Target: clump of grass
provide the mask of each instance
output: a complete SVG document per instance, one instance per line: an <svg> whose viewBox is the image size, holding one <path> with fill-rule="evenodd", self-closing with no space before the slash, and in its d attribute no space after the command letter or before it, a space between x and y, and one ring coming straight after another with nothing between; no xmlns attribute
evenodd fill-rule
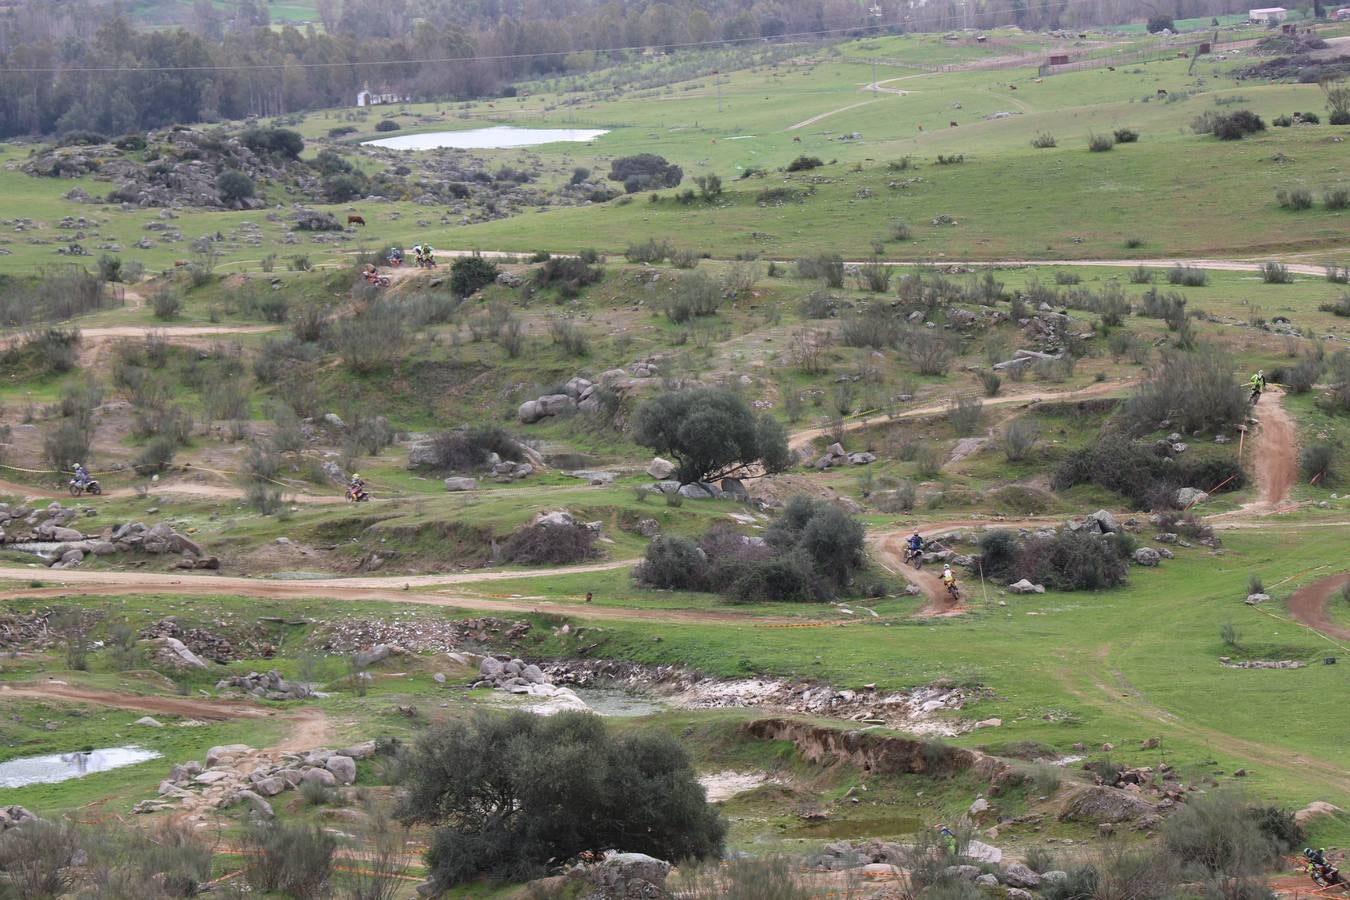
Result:
<svg viewBox="0 0 1350 900"><path fill-rule="evenodd" d="M1104 152L1112 150L1116 142L1114 138L1110 135L1091 133L1088 138L1088 147L1091 152Z"/></svg>
<svg viewBox="0 0 1350 900"><path fill-rule="evenodd" d="M1310 191L1303 188L1295 188L1289 189L1281 188L1276 190L1276 199L1281 208L1299 211L1311 209L1313 205L1313 197Z"/></svg>
<svg viewBox="0 0 1350 900"><path fill-rule="evenodd" d="M1139 133L1133 129L1127 128L1121 128L1114 131L1114 136L1115 142L1121 144L1138 142L1139 137Z"/></svg>
<svg viewBox="0 0 1350 900"><path fill-rule="evenodd" d="M1285 264L1274 262L1262 263L1261 271L1263 282L1267 284L1288 284L1294 282L1294 276Z"/></svg>
<svg viewBox="0 0 1350 900"><path fill-rule="evenodd" d="M1039 132L1031 141L1031 147L1038 149L1044 149L1055 148L1058 142L1054 136L1046 132Z"/></svg>

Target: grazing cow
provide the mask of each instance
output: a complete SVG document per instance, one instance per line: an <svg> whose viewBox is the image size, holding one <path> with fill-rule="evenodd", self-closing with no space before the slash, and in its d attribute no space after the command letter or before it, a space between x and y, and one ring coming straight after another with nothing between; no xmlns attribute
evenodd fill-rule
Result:
<svg viewBox="0 0 1350 900"><path fill-rule="evenodd" d="M1017 90L1017 86L1012 84L1009 84L1009 89L1013 91Z"/></svg>
<svg viewBox="0 0 1350 900"><path fill-rule="evenodd" d="M1167 97L1169 92L1165 89L1158 88L1156 94L1157 97Z"/></svg>
<svg viewBox="0 0 1350 900"><path fill-rule="evenodd" d="M364 226L367 224L361 215L352 214L347 216L347 225L359 225Z"/></svg>
<svg viewBox="0 0 1350 900"><path fill-rule="evenodd" d="M177 268L185 267L191 264L189 261L184 259L174 260L174 267Z"/></svg>
<svg viewBox="0 0 1350 900"><path fill-rule="evenodd" d="M959 126L957 122L953 120L954 121L950 121L950 127L954 128Z"/></svg>
<svg viewBox="0 0 1350 900"><path fill-rule="evenodd" d="M1112 72L1116 71L1115 67L1113 66L1108 66L1107 69Z"/></svg>
<svg viewBox="0 0 1350 900"><path fill-rule="evenodd" d="M924 127L921 123L917 123L917 128L919 132L923 132L924 131Z"/></svg>
<svg viewBox="0 0 1350 900"><path fill-rule="evenodd" d="M801 143L801 138L799 137L793 137L793 142L797 143Z"/></svg>

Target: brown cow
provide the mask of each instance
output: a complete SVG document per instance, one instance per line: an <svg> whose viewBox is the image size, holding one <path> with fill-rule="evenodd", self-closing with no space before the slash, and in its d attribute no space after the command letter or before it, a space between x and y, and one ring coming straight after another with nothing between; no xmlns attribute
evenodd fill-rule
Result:
<svg viewBox="0 0 1350 900"><path fill-rule="evenodd" d="M799 137L793 137L793 142L797 143L801 143L801 138Z"/></svg>
<svg viewBox="0 0 1350 900"><path fill-rule="evenodd" d="M950 127L954 128L959 126L957 122L953 120L954 121L950 121Z"/></svg>
<svg viewBox="0 0 1350 900"><path fill-rule="evenodd" d="M352 214L347 216L347 225L359 225L364 226L367 224L361 215Z"/></svg>

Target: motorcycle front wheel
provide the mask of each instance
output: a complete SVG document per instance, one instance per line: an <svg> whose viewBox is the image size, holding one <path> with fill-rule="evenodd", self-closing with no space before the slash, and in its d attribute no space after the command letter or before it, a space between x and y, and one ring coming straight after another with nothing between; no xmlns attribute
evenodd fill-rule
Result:
<svg viewBox="0 0 1350 900"><path fill-rule="evenodd" d="M75 484L69 484L69 491L72 497L76 497L80 496L83 491L81 487Z"/></svg>

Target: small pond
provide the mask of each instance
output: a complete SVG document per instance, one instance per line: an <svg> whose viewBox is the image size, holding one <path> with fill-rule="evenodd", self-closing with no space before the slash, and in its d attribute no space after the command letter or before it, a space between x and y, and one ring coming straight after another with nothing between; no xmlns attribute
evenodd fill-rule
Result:
<svg viewBox="0 0 1350 900"><path fill-rule="evenodd" d="M660 712L666 707L661 701L612 688L574 687L572 691L598 715L605 717L642 717Z"/></svg>
<svg viewBox="0 0 1350 900"><path fill-rule="evenodd" d="M443 148L464 149L499 149L525 147L560 142L588 142L609 132L603 129L565 129L519 128L511 126L495 126L461 131L428 132L402 135L362 142L366 145L398 150L426 150Z"/></svg>
<svg viewBox="0 0 1350 900"><path fill-rule="evenodd" d="M790 829L787 834L792 837L848 839L896 837L916 833L920 827L918 818L907 816L887 816L874 818L829 820L815 823L801 825Z"/></svg>
<svg viewBox="0 0 1350 900"><path fill-rule="evenodd" d="M19 758L0 763L0 788L16 788L34 784L50 784L160 758L160 753L133 746L54 754Z"/></svg>

